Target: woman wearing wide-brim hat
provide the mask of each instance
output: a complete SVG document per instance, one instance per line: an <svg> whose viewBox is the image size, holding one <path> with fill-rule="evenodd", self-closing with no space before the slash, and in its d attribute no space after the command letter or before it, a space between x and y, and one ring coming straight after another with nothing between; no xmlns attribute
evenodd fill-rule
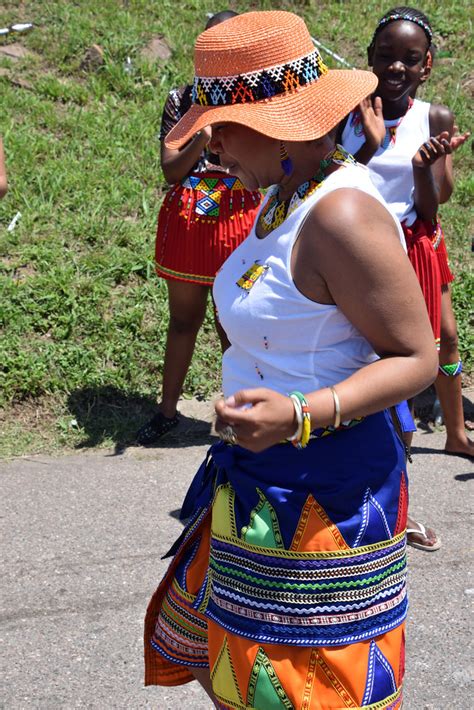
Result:
<svg viewBox="0 0 474 710"><path fill-rule="evenodd" d="M406 605L405 539L407 492L404 451L398 432L408 422L391 417L387 408L425 388L436 376L436 354L421 292L401 243L400 228L367 177L367 170L334 145L330 132L345 115L375 88L376 78L366 71L327 71L302 20L286 11L243 14L201 34L195 45L194 104L168 136L169 147L179 147L203 126L212 125L211 151L250 189L270 187L252 232L223 265L213 288L220 319L231 343L223 359L224 399L216 404L217 430L222 440L213 446L190 487L181 515L191 519L170 552L174 560L148 607L145 632L146 684L177 685L198 678L218 707L321 709L348 707L397 708L401 706Z"/></svg>

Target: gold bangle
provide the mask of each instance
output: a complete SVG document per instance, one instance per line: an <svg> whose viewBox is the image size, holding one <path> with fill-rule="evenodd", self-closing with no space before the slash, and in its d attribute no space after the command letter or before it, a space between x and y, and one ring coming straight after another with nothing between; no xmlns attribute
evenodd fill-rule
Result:
<svg viewBox="0 0 474 710"><path fill-rule="evenodd" d="M340 401L337 393L334 387L332 385L330 388L333 397L334 403L335 414L333 427L336 429L339 428L341 421L341 416Z"/></svg>

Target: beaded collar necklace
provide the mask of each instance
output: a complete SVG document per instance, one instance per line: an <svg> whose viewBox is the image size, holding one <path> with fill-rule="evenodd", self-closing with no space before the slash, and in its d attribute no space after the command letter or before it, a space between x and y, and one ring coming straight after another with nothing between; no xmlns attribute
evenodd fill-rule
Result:
<svg viewBox="0 0 474 710"><path fill-rule="evenodd" d="M384 150L395 144L397 131L408 112L412 107L414 103L413 98L409 97L406 111L403 115L396 119L385 119L386 130L386 134L381 144L380 148ZM358 137L363 136L365 137L362 119L359 110L355 110L352 114L350 121L350 126L354 129L354 134ZM388 126L387 123L393 124Z"/></svg>
<svg viewBox="0 0 474 710"><path fill-rule="evenodd" d="M289 215L293 213L302 203L320 187L328 176L325 174L325 170L332 164L345 166L357 164L354 158L338 144L333 151L320 162L318 171L314 177L298 186L292 196L285 200L280 200L278 196L279 185L276 185L269 189L269 197L260 215L258 223L259 227L266 235L281 225Z"/></svg>

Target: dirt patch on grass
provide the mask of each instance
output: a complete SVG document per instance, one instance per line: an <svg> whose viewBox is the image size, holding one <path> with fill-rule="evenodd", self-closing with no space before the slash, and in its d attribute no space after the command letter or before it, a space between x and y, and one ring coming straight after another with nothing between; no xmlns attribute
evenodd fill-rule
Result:
<svg viewBox="0 0 474 710"><path fill-rule="evenodd" d="M11 278L16 283L20 283L26 281L28 278L37 275L34 266L28 263L18 264L18 257L1 256L0 259L0 272L4 273Z"/></svg>

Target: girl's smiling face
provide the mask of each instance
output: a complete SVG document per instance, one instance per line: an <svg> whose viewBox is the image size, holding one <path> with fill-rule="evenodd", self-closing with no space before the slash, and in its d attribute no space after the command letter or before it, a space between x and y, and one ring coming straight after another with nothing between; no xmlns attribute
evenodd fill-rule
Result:
<svg viewBox="0 0 474 710"><path fill-rule="evenodd" d="M377 34L373 47L369 48L369 64L380 81L375 93L382 98L384 103L397 103L405 100L414 95L419 85L428 78L429 70L426 64L429 42L423 29L416 24L410 21L397 20L389 24Z"/></svg>

